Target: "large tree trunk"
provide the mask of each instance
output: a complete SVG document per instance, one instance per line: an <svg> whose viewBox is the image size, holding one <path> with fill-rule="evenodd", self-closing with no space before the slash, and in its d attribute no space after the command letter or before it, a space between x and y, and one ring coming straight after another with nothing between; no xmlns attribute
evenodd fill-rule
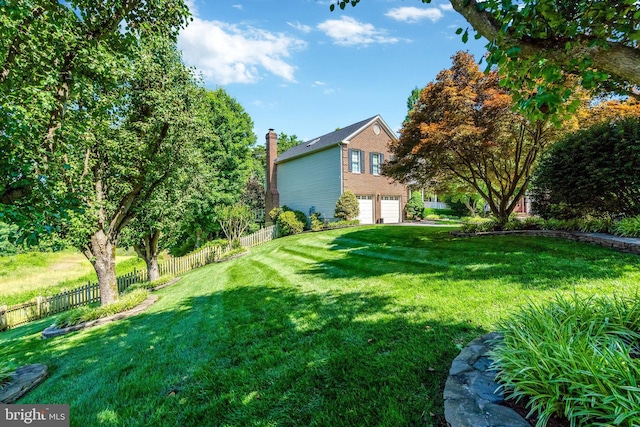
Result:
<svg viewBox="0 0 640 427"><path fill-rule="evenodd" d="M149 282L160 278L158 261L159 251L159 239L161 234L159 230L154 230L149 234L145 235L142 239L139 245L134 245L134 248L137 254L144 260L146 264Z"/></svg>
<svg viewBox="0 0 640 427"><path fill-rule="evenodd" d="M115 256L116 246L117 242L102 230L100 230L91 235L89 246L84 250L84 254L92 264L98 277L98 281L100 292L100 297L101 305L109 304L118 300L119 296L115 267L116 260Z"/></svg>

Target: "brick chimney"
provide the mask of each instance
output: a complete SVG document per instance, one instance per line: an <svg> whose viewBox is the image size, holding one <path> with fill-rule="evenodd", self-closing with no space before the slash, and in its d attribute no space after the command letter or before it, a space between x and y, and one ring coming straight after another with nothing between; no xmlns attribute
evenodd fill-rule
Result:
<svg viewBox="0 0 640 427"><path fill-rule="evenodd" d="M279 195L277 187L277 166L274 161L277 157L277 140L278 136L274 131L274 129L269 129L269 131L266 135L266 183L265 206L265 221L267 225L272 223L269 213L274 207L279 207Z"/></svg>

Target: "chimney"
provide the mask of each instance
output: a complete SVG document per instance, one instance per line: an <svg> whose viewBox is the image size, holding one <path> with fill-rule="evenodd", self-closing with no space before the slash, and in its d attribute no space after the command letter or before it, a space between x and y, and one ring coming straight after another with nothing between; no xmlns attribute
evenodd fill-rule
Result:
<svg viewBox="0 0 640 427"><path fill-rule="evenodd" d="M274 161L277 157L277 140L278 136L274 131L274 129L270 129L266 136L266 183L265 206L265 223L268 225L272 223L269 213L272 209L279 206L279 195L277 187L277 166Z"/></svg>

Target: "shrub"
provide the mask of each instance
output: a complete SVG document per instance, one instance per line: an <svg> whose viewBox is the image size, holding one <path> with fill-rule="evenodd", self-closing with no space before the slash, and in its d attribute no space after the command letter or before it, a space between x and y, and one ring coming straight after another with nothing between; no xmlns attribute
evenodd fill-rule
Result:
<svg viewBox="0 0 640 427"><path fill-rule="evenodd" d="M429 215L438 215L442 217L452 217L455 219L461 218L455 210L449 209L424 208L423 213L423 217L425 217Z"/></svg>
<svg viewBox="0 0 640 427"><path fill-rule="evenodd" d="M294 210L293 212L297 220L301 222L303 224L303 228L306 229L308 229L308 219L306 215L301 211L297 210Z"/></svg>
<svg viewBox="0 0 640 427"><path fill-rule="evenodd" d="M543 229L545 225L545 221L543 218L537 217L527 217L522 220L523 226L524 229L529 230L539 230Z"/></svg>
<svg viewBox="0 0 640 427"><path fill-rule="evenodd" d="M283 236L299 233L303 231L304 225L301 221L298 220L294 212L290 211L287 211L280 214L277 218L276 222L279 232Z"/></svg>
<svg viewBox="0 0 640 427"><path fill-rule="evenodd" d="M424 219L427 220L439 220L440 218L440 216L436 214L431 214L424 216Z"/></svg>
<svg viewBox="0 0 640 427"><path fill-rule="evenodd" d="M546 218L553 217L559 218L578 217L587 214L597 216L605 214L616 216L621 214L632 216L640 214L640 118L631 118L613 122L600 124L571 134L553 145L541 161L537 169L533 184L534 209Z"/></svg>
<svg viewBox="0 0 640 427"><path fill-rule="evenodd" d="M405 208L407 215L410 219L419 219L423 217L424 205L422 198L421 193L417 191L413 191L411 196L406 205Z"/></svg>
<svg viewBox="0 0 640 427"><path fill-rule="evenodd" d="M148 290L139 288L123 294L118 301L102 306L83 306L65 312L59 316L55 323L57 328L62 328L98 319L122 312L133 308L143 302L148 297Z"/></svg>
<svg viewBox="0 0 640 427"><path fill-rule="evenodd" d="M343 220L339 221L329 222L326 226L327 229L333 229L351 227L356 226L360 224L360 220L355 219L353 220Z"/></svg>
<svg viewBox="0 0 640 427"><path fill-rule="evenodd" d="M613 227L615 234L626 237L640 237L640 215L635 217L625 218L617 222Z"/></svg>
<svg viewBox="0 0 640 427"><path fill-rule="evenodd" d="M311 230L315 231L319 231L323 229L324 227L324 222L321 216L321 213L315 212L317 213L313 213L310 217L311 226Z"/></svg>
<svg viewBox="0 0 640 427"><path fill-rule="evenodd" d="M495 230L497 223L496 219L490 218L476 217L472 217L467 221L463 223L462 231L467 233L482 232L486 232Z"/></svg>
<svg viewBox="0 0 640 427"><path fill-rule="evenodd" d="M346 220L351 220L355 218L359 215L359 203L354 193L350 190L346 190L345 192L341 194L336 203L335 212L335 217L340 218Z"/></svg>
<svg viewBox="0 0 640 427"><path fill-rule="evenodd" d="M619 425L632 426L640 417L640 392L638 385L640 370L637 359L640 355L638 344L640 337L640 301L637 297L627 299L606 297L596 298L580 298L576 296L568 300L557 296L556 301L539 304L530 303L520 312L501 322L500 327L505 339L496 344L491 356L498 371L497 377L510 397L516 399L528 397L530 410L538 414L538 426L545 426L548 419L555 414L564 415L572 425Z"/></svg>
<svg viewBox="0 0 640 427"><path fill-rule="evenodd" d="M7 362L3 361L0 361L0 390L4 389L4 385L10 381L12 377L12 374L15 370L12 365Z"/></svg>

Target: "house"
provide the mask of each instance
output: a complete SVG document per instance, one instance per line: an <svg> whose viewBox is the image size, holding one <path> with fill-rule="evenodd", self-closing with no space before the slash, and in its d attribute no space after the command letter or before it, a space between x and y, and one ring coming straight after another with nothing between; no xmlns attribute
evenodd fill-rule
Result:
<svg viewBox="0 0 640 427"><path fill-rule="evenodd" d="M397 139L394 133L379 115L359 122L300 144L277 156L277 135L272 128L266 136L267 168L266 213L270 212L272 208L285 205L295 210L299 210L308 215L318 211L326 219L333 220L336 201L345 190L352 190L359 199L361 224L388 223L402 223L404 210L408 197L407 187L381 174L381 167L385 160L390 158L389 144Z"/></svg>

